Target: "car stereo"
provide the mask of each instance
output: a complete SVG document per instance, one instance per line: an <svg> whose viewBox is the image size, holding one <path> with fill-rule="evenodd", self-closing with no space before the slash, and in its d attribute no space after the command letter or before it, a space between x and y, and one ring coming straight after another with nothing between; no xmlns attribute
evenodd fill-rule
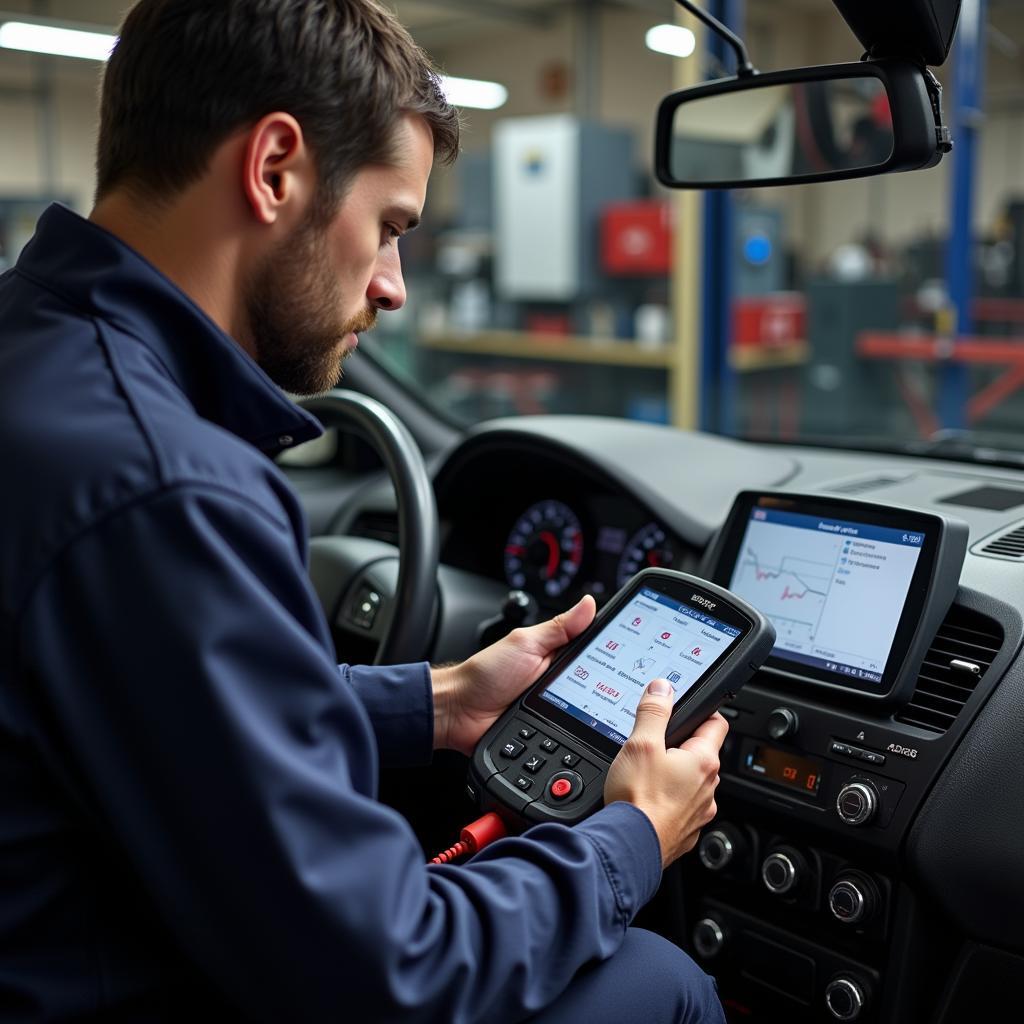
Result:
<svg viewBox="0 0 1024 1024"><path fill-rule="evenodd" d="M741 491L703 566L706 576L758 608L775 626L778 639L764 669L818 685L852 691L877 700L900 700L910 696L923 658L956 593L968 541L968 525L951 517L904 508L820 496Z"/></svg>

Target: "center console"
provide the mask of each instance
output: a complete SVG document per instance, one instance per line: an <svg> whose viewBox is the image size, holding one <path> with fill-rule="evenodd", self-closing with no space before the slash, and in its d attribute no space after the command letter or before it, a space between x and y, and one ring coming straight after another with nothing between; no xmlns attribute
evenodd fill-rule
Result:
<svg viewBox="0 0 1024 1024"><path fill-rule="evenodd" d="M900 850L909 827L965 724L957 715L999 655L1003 632L974 595L958 587L967 541L967 525L940 515L837 499L769 492L741 493L702 565L702 575L743 597L774 623L778 641L765 666L724 710L731 730L722 751L717 820L703 833L695 857L684 858L679 869L682 941L709 973L715 974L730 1019L749 1021L885 1021L892 983L885 966L902 915Z"/></svg>

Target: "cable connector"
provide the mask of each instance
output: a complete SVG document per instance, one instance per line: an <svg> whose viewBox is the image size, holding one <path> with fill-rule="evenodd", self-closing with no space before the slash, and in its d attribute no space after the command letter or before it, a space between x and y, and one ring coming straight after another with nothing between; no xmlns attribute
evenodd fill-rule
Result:
<svg viewBox="0 0 1024 1024"><path fill-rule="evenodd" d="M429 860L430 864L446 864L462 856L474 854L507 834L505 826L500 817L495 812L489 812L461 830L460 842Z"/></svg>

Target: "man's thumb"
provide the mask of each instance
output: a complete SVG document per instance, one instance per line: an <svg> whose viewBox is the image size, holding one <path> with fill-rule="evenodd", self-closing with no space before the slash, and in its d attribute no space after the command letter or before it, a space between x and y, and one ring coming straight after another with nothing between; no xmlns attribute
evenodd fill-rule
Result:
<svg viewBox="0 0 1024 1024"><path fill-rule="evenodd" d="M641 735L664 742L666 730L674 700L674 690L667 680L658 678L652 681L648 686L637 707L633 735Z"/></svg>

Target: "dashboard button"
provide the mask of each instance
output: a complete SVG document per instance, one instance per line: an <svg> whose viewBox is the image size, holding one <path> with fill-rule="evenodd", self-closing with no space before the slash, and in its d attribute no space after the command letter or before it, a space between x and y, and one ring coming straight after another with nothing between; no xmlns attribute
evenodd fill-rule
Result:
<svg viewBox="0 0 1024 1024"><path fill-rule="evenodd" d="M519 789L525 792L531 788L532 784L532 780L519 775L514 781L514 785Z"/></svg>
<svg viewBox="0 0 1024 1024"><path fill-rule="evenodd" d="M530 740L536 733L538 731L534 728L526 726L522 726L518 731L518 736L524 740Z"/></svg>
<svg viewBox="0 0 1024 1024"><path fill-rule="evenodd" d="M560 744L553 739L546 737L541 740L540 745L541 749L548 753L554 753L559 748Z"/></svg>
<svg viewBox="0 0 1024 1024"><path fill-rule="evenodd" d="M799 727L799 721L797 713L786 707L779 707L770 712L767 721L767 732L772 739L779 740L795 736Z"/></svg>
<svg viewBox="0 0 1024 1024"><path fill-rule="evenodd" d="M513 740L505 743L501 748L500 752L503 757L508 758L516 758L522 753L525 748L523 744L517 741Z"/></svg>
<svg viewBox="0 0 1024 1024"><path fill-rule="evenodd" d="M874 785L866 780L862 781L852 781L843 786L837 798L836 808L840 818L846 825L859 826L868 824L874 817L878 809L879 800L877 791Z"/></svg>
<svg viewBox="0 0 1024 1024"><path fill-rule="evenodd" d="M884 765L886 761L886 757L879 753L871 751L861 751L861 759L874 765Z"/></svg>
<svg viewBox="0 0 1024 1024"><path fill-rule="evenodd" d="M581 760L580 755L567 751L561 757L561 763L567 767L575 767Z"/></svg>
<svg viewBox="0 0 1024 1024"><path fill-rule="evenodd" d="M835 741L833 741L830 748L830 751L835 754L842 756L854 756L854 749L848 745Z"/></svg>
<svg viewBox="0 0 1024 1024"><path fill-rule="evenodd" d="M522 766L524 770L532 774L536 774L543 766L546 762L546 759L538 755L534 755L524 762Z"/></svg>

